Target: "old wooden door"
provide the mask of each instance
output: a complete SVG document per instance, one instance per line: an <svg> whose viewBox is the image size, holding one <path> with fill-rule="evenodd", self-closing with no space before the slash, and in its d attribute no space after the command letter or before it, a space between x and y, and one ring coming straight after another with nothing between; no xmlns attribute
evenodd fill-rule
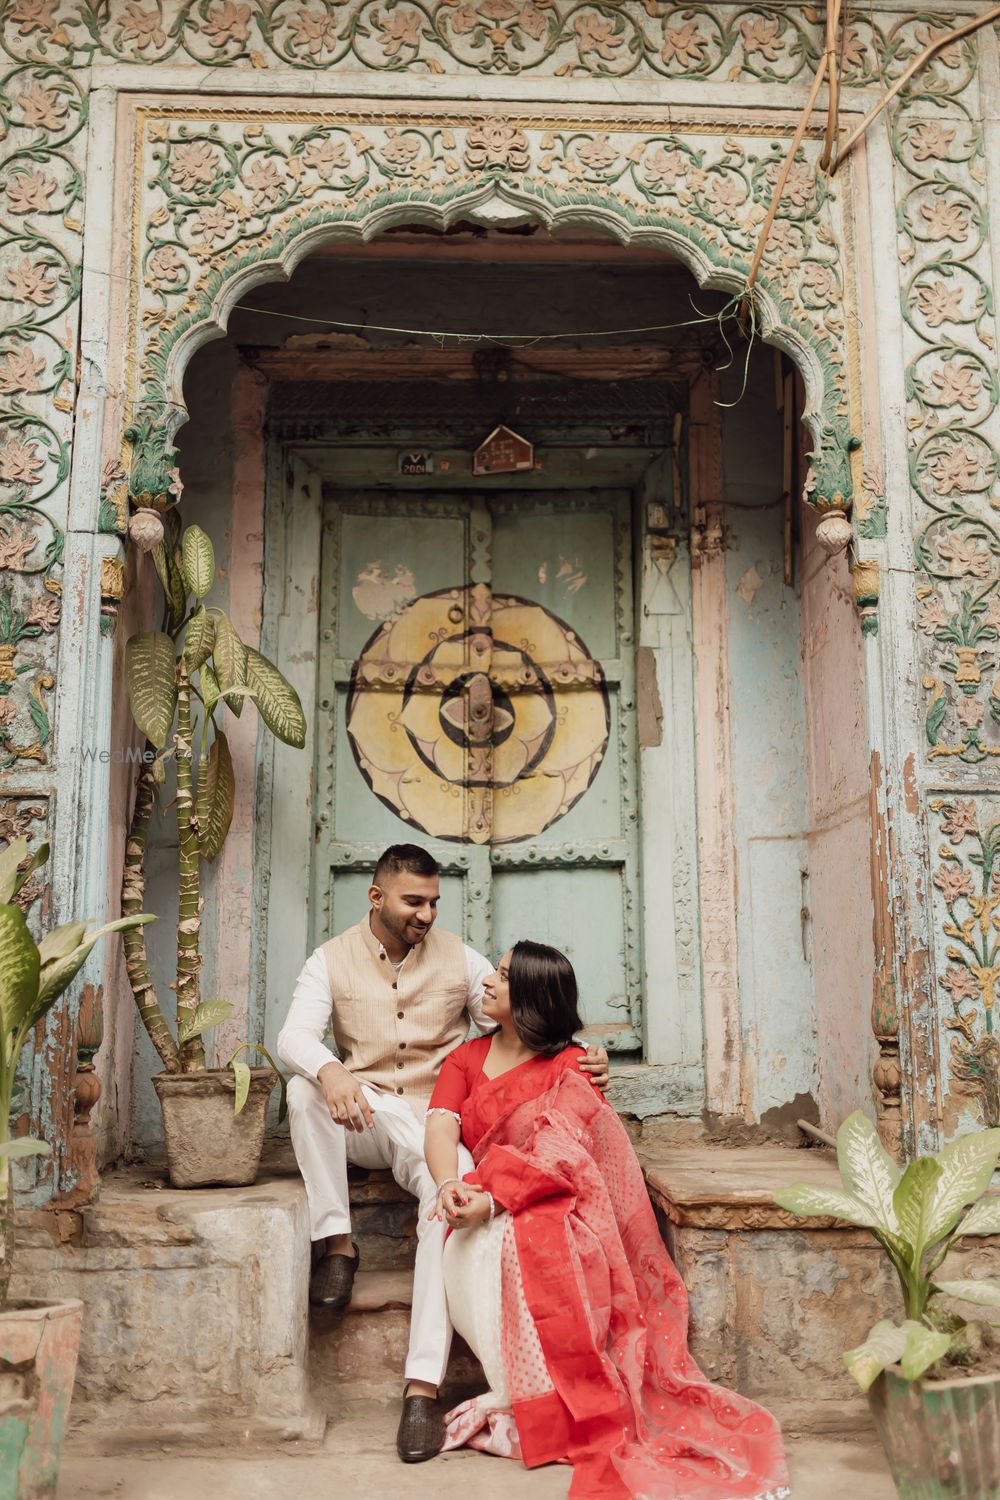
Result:
<svg viewBox="0 0 1000 1500"><path fill-rule="evenodd" d="M641 1047L637 804L635 778L630 502L626 492L495 492L466 495L331 494L325 504L319 697L320 713L314 940L342 929L363 914L373 861L387 843L413 841L429 847L443 866L441 922L493 959L521 936L551 943L566 952L577 968L587 1032L622 1053Z"/></svg>

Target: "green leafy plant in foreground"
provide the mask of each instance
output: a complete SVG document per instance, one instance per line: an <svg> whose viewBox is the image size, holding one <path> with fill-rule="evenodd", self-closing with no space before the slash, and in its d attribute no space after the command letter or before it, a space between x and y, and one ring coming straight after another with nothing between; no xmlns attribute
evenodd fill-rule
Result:
<svg viewBox="0 0 1000 1500"><path fill-rule="evenodd" d="M152 809L170 758L175 760L179 906L176 946L176 1038L155 993L143 934L131 931L125 938L127 972L139 1014L167 1073L196 1072L205 1068L204 1032L231 1016L234 1007L223 1000L201 1000L201 862L218 858L231 825L235 802L235 767L221 719L224 709L239 717L249 699L270 732L285 743L300 749L306 741L306 723L297 692L273 663L241 640L226 612L203 603L215 580L215 557L211 539L195 524L182 531L175 509L164 515L165 537L152 553L164 596L162 629L134 634L126 644L126 681L132 717L146 741L146 756L139 774L127 842L122 884L122 912L138 911L145 899L145 862ZM251 1071L240 1055L250 1049L263 1055L277 1074L282 1089L281 1118L285 1111L284 1080L267 1051L257 1043L242 1043L226 1063L236 1077L236 1113L246 1104Z"/></svg>
<svg viewBox="0 0 1000 1500"><path fill-rule="evenodd" d="M43 844L31 857L24 837L9 844L0 854L0 1072L0 1304L6 1301L12 1264L14 1222L11 1161L31 1156L51 1154L51 1146L39 1139L11 1136L12 1103L19 1060L26 1039L75 977L97 942L111 932L133 930L156 919L151 914L135 913L88 932L86 921L74 921L55 928L36 943L14 898L31 874L47 860L50 846Z"/></svg>
<svg viewBox="0 0 1000 1500"><path fill-rule="evenodd" d="M884 1149L872 1120L858 1110L842 1124L836 1140L841 1190L818 1188L799 1182L773 1194L777 1205L799 1216L831 1216L869 1230L888 1256L899 1278L904 1304L904 1321L880 1320L862 1344L844 1354L845 1365L865 1392L885 1368L898 1363L905 1380L917 1380L947 1355L954 1363L973 1363L975 1356L975 1329L958 1313L955 1302L1000 1310L1000 1283L980 1279L940 1280L936 1277L950 1249L963 1237L1000 1233L1000 1197L984 1198L1000 1155L1000 1128L964 1135L939 1153L918 1158L903 1170Z"/></svg>

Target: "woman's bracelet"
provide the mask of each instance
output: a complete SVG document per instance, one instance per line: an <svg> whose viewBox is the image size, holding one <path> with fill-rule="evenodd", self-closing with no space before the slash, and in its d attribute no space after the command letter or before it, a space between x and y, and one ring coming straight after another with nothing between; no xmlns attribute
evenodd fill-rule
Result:
<svg viewBox="0 0 1000 1500"><path fill-rule="evenodd" d="M454 1184L463 1185L462 1180L456 1177L445 1179L445 1180L437 1184L437 1190L439 1194L445 1187Z"/></svg>
<svg viewBox="0 0 1000 1500"><path fill-rule="evenodd" d="M486 1195L489 1201L489 1214L487 1224L491 1224L494 1220L496 1212L496 1203L492 1194L488 1191L486 1191Z"/></svg>

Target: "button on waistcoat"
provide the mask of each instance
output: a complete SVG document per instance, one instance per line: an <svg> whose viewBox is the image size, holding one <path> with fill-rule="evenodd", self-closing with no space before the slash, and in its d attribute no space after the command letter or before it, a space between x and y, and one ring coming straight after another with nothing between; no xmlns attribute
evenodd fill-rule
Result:
<svg viewBox="0 0 1000 1500"><path fill-rule="evenodd" d="M432 929L395 970L365 917L361 923L323 945L333 1001L332 1030L342 1062L360 1079L386 1091L423 1103L429 1098L444 1057L467 1035L468 982L464 943L453 934Z"/></svg>

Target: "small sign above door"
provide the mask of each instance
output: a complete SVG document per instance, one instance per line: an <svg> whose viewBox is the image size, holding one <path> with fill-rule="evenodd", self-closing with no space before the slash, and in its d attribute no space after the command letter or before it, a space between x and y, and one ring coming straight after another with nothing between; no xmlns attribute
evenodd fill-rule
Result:
<svg viewBox="0 0 1000 1500"><path fill-rule="evenodd" d="M534 469L534 445L504 425L497 426L475 452L473 463L473 474L480 475L511 473Z"/></svg>
<svg viewBox="0 0 1000 1500"><path fill-rule="evenodd" d="M401 475L418 476L434 474L434 456L432 452L424 450L398 453L398 470Z"/></svg>

